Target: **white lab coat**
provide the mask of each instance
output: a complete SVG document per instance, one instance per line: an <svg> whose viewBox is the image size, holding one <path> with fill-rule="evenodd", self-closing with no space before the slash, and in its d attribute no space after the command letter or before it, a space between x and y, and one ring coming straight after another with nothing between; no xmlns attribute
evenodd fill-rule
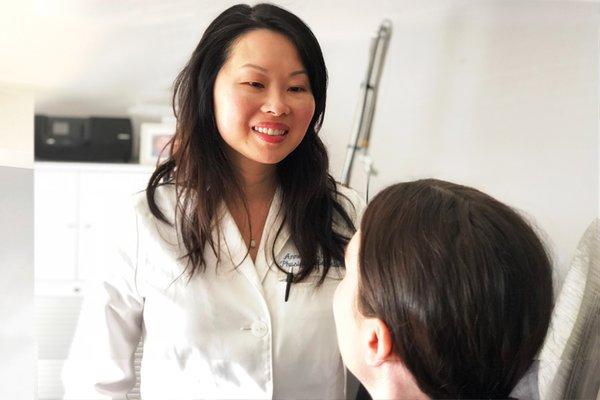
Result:
<svg viewBox="0 0 600 400"><path fill-rule="evenodd" d="M133 354L141 336L144 344L140 392L143 400L196 399L212 398L231 399L343 399L345 394L345 372L338 350L332 310L332 296L344 270L332 267L323 285L316 289L313 279L292 285L288 302L284 302L285 274L274 266L270 251L275 240L275 255L280 265L297 270L299 258L285 226L276 242L275 234L281 223L281 195L278 189L271 204L255 263L251 260L235 222L225 206L221 210L221 264L216 268L216 257L208 245L205 254L207 269L187 283L187 276L181 276L185 263L178 259L184 252L177 239L177 230L157 221L150 212L143 192L135 197L132 226L118 226L120 252L88 290L71 350L63 371L66 399L125 399L125 394L134 386ZM171 221L174 216L174 187L161 187L156 191L158 204ZM353 204L340 199L357 225L365 204L353 190L339 187Z"/></svg>

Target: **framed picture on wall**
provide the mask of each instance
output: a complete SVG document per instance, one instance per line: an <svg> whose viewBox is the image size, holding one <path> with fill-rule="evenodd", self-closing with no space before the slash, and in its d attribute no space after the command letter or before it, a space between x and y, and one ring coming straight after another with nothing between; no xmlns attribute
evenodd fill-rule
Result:
<svg viewBox="0 0 600 400"><path fill-rule="evenodd" d="M175 130L175 123L142 123L140 130L140 139L139 156L140 164L154 165L159 161L167 158L170 150L168 145L169 140L173 137Z"/></svg>

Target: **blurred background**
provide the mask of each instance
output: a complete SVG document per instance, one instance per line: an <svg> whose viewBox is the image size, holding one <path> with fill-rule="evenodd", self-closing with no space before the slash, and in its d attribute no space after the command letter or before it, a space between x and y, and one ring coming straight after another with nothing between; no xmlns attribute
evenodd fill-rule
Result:
<svg viewBox="0 0 600 400"><path fill-rule="evenodd" d="M369 154L378 173L370 179L370 197L391 183L432 176L476 187L519 209L538 227L553 255L558 289L581 234L599 213L599 141L598 137L600 5L596 2L570 1L289 0L276 2L300 16L312 28L322 46L330 77L327 110L321 134L329 150L332 176L340 177L350 137L358 116L357 106L368 60L370 40L384 17L394 24L383 71L373 123ZM25 171L34 190L34 230L36 335L38 343L38 393L40 399L60 398L62 388L57 377L74 328L86 276L103 261L100 239L106 234L106 215L117 215L128 194L143 188L157 158L152 146L172 130L171 86L210 21L235 1L145 0L40 0L36 1L3 1L0 22L0 170L13 177ZM54 151L52 139L76 149L79 136L98 139L96 150ZM350 185L365 195L366 177L360 162L356 160ZM15 265L2 263L3 273Z"/></svg>

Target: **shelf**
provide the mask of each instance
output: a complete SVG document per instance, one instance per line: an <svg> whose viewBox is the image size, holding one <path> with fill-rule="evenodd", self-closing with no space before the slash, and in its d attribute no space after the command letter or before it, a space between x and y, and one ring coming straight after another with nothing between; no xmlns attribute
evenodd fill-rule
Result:
<svg viewBox="0 0 600 400"><path fill-rule="evenodd" d="M119 171L130 172L151 173L155 170L155 165L145 165L133 163L119 163L75 162L51 161L36 161L34 164L34 170L40 169L47 170L68 170L89 171L112 172L121 172Z"/></svg>

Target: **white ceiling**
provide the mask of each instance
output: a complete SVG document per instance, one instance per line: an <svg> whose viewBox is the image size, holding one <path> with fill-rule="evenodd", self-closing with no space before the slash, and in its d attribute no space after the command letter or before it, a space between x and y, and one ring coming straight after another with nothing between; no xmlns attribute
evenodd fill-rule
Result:
<svg viewBox="0 0 600 400"><path fill-rule="evenodd" d="M168 114L172 81L198 42L203 31L212 19L235 1L179 0L57 0L15 1L0 0L3 12L0 16L0 87L15 87L33 90L36 94L36 111L52 114L82 115L87 114ZM417 16L466 3L464 1L420 0L284 0L276 3L296 13L310 25L324 48L335 46L336 43L356 40L362 44L375 30L383 18L400 18L404 15Z"/></svg>

